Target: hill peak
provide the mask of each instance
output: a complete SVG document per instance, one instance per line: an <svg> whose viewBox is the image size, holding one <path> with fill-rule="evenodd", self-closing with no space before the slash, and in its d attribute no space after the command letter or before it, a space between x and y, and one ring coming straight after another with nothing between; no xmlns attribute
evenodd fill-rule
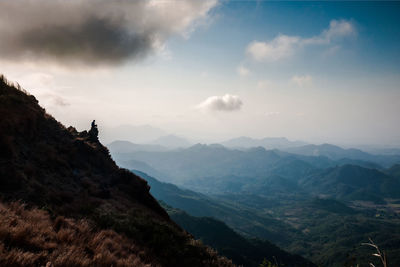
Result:
<svg viewBox="0 0 400 267"><path fill-rule="evenodd" d="M71 217L67 221L84 219L93 224L94 230L111 229L125 236L145 252L142 256L145 263L150 264L156 262L163 266L232 266L231 262L219 256L208 248L196 241L172 221L166 212L149 192L150 188L145 180L127 170L119 168L111 158L108 149L98 141L95 121L89 131L78 132L74 127L66 128L40 107L34 97L15 87L2 78L0 84L0 199L5 202L20 201L47 211L51 218L61 216ZM32 259L32 265L42 265L59 259L51 259L51 251L40 252L44 255ZM17 243L4 244L0 237L0 249L4 247L15 250L32 253L29 246L21 246ZM110 265L125 266L113 261ZM35 221L26 221L27 225ZM46 233L38 233L40 237Z"/></svg>

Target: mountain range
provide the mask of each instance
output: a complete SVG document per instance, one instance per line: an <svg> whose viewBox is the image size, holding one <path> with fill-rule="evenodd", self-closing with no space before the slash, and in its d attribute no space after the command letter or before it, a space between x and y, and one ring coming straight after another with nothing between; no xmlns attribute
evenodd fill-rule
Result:
<svg viewBox="0 0 400 267"><path fill-rule="evenodd" d="M282 137L268 137L260 139L256 139L248 137L244 136L240 137L221 142L221 144L227 147L232 148L236 148L241 149L239 148L263 147L267 149L281 149L300 146L307 145L307 142L297 141L290 141L286 138Z"/></svg>
<svg viewBox="0 0 400 267"><path fill-rule="evenodd" d="M370 237L380 242L385 248L392 262L399 262L399 237L400 209L398 209L400 181L398 164L386 169L377 163L355 158L345 158L322 155L317 156L296 154L278 150L267 150L262 147L246 149L230 149L218 144L210 145L197 144L189 148L159 152L152 152L112 153L119 164L129 169L139 169L162 181L157 183L148 174L139 174L149 181L153 195L171 206L183 210L191 216L212 217L223 222L239 234L247 238L262 238L276 244L291 253L299 254L323 266L340 266L346 262L367 263L368 251L358 246ZM142 162L147 170L134 167L139 167ZM395 162L396 156L390 159Z"/></svg>
<svg viewBox="0 0 400 267"><path fill-rule="evenodd" d="M347 154L343 154L346 158L341 158L337 152L334 156L320 155L315 156L290 153L277 150L267 150L261 147L252 148L244 150L229 149L221 145L204 145L198 144L185 149L162 151L137 151L125 153L115 153L114 147L110 148L111 153L120 166L130 169L139 169L157 177L163 181L174 183L204 193L216 193L267 190L274 194L281 192L296 192L307 191L316 195L330 195L339 198L345 198L351 195L351 200L362 199L377 200L376 196L380 194L380 198L397 197L396 192L391 192L391 188L397 188L398 180L387 174L387 169L374 162L360 159L355 156L351 158L351 154L368 155L370 160L379 161L382 157L352 150ZM348 182L348 187L339 194L333 190L336 188L323 180L330 180L324 177L333 177L335 172L364 182L357 183L356 187L370 187L368 194L356 193L349 188L353 186L343 177L340 184L333 182L340 189ZM396 162L397 156L384 156L390 158L390 161ZM372 188L378 189L377 194L373 195ZM374 177L375 182L372 186L373 181L366 177ZM333 151L348 151L340 148Z"/></svg>
<svg viewBox="0 0 400 267"><path fill-rule="evenodd" d="M257 190L251 190L213 194L204 194L185 189L169 183L162 182L140 171L132 170L137 174L146 179L151 187L151 192L159 201L175 208L167 208L172 219L199 238L219 251L227 251L225 255L232 253L240 258L230 257L241 263L244 259L240 257L241 253L236 251L236 247L228 246L223 240L231 238L230 235L218 238L216 233L211 230L211 224L219 230L223 226L222 233L228 233L227 226L251 244L253 239L269 240L291 253L298 254L310 259L318 265L325 266L354 266L354 264L368 265L371 251L360 245L371 237L384 248L390 261L394 264L400 261L399 254L400 242L400 230L398 226L400 222L399 209L394 207L400 202L392 199L389 204L377 204L373 205L369 202L357 201L349 201L344 198L339 200L325 196L318 197L311 195L306 191L298 192L276 192L272 189L267 190L262 187ZM359 168L350 165L332 169L332 173L342 172L347 173L347 169ZM250 267L259 256L247 258Z"/></svg>

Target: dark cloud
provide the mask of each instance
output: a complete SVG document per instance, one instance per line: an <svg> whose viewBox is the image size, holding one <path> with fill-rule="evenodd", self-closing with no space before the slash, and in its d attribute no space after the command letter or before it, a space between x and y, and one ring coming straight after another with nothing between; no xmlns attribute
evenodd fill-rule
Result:
<svg viewBox="0 0 400 267"><path fill-rule="evenodd" d="M92 17L86 20L81 24L72 26L68 25L46 25L42 27L23 32L7 43L7 41L3 42L2 49L4 56L9 56L16 57L20 56L36 58L45 58L63 61L83 62L87 64L118 63L129 58L139 58L144 56L152 49L152 44L151 33L128 33L124 28L122 23L114 23L107 19Z"/></svg>
<svg viewBox="0 0 400 267"><path fill-rule="evenodd" d="M103 0L94 1L90 0L38 0L34 1L26 0L0 0L0 58L11 60L50 61L62 64L103 65L118 64L128 59L139 60L160 47L171 34L182 33L190 28L191 24L200 18L206 17L207 13L218 2L214 0L201 1L193 0L150 1L142 0L117 0L113 1Z"/></svg>

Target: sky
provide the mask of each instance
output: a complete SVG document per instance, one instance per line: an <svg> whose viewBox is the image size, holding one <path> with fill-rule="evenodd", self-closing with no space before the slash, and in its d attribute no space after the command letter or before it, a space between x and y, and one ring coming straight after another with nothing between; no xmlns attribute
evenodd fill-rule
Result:
<svg viewBox="0 0 400 267"><path fill-rule="evenodd" d="M164 0L69 0L1 0L0 5L0 72L35 96L46 110L66 126L73 125L79 130L89 129L91 120L95 119L101 131L114 132L105 142L118 137L118 127L122 125L149 125L165 132L204 142L216 142L240 136L259 137L282 137L314 143L331 143L348 146L369 145L400 147L400 2L374 2L294 1Z"/></svg>

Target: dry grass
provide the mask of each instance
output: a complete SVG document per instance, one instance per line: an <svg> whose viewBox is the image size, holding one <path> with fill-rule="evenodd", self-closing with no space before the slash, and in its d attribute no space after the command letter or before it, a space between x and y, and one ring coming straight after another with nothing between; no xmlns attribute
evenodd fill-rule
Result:
<svg viewBox="0 0 400 267"><path fill-rule="evenodd" d="M379 247L375 244L371 238L369 238L369 242L367 243L362 243L362 245L364 245L372 247L377 251L371 255L378 258L379 258L380 262L381 262L383 267L388 267L387 262L387 260L385 252L382 252ZM373 263L370 263L368 264L372 267L376 267L375 266Z"/></svg>
<svg viewBox="0 0 400 267"><path fill-rule="evenodd" d="M0 266L45 266L50 263L54 266L149 266L158 264L144 264L147 258L146 253L138 247L129 239L110 230L94 231L88 222L84 220L76 220L59 217L52 221L47 212L37 209L28 209L23 205L19 203L13 203L8 205L0 204Z"/></svg>

